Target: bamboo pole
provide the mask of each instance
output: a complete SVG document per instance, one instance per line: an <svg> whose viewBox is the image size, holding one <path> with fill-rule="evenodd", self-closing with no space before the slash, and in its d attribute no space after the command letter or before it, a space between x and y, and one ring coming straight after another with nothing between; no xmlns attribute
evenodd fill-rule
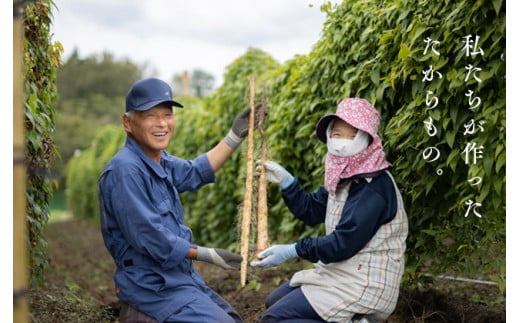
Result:
<svg viewBox="0 0 520 323"><path fill-rule="evenodd" d="M267 193L267 184L265 168L260 166L260 170L258 184L257 220L258 224L257 231L256 254L268 248L269 244L268 239L268 216ZM267 159L268 148L267 145L267 138L264 129L265 121L267 114L267 110L265 96L265 82L262 99L262 103L257 114L258 118L257 126L261 136L261 166L265 163Z"/></svg>
<svg viewBox="0 0 520 323"><path fill-rule="evenodd" d="M244 287L246 283L249 248L249 242L251 219L252 212L253 184L254 156L254 141L255 107L254 101L255 93L255 79L254 75L251 75L249 80L250 86L250 106L249 125L247 145L246 183L245 185L244 202L242 210L241 241L240 248L242 257L240 279L241 286Z"/></svg>
<svg viewBox="0 0 520 323"><path fill-rule="evenodd" d="M25 176L24 155L25 139L24 126L25 118L24 114L23 91L23 21L22 17L23 13L23 2L18 1L14 1L13 28L13 195L14 199L13 218L13 322L19 322L23 323L28 322L28 304L27 300L28 290L28 284L26 262L26 226L25 209L26 205L25 196L25 186L26 180Z"/></svg>

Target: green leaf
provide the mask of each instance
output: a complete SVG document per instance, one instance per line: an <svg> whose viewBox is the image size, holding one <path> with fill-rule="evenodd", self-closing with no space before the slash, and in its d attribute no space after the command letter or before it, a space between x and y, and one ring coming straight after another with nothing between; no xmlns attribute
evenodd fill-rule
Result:
<svg viewBox="0 0 520 323"><path fill-rule="evenodd" d="M496 15L499 15L501 6L502 6L503 0L493 0L493 5Z"/></svg>
<svg viewBox="0 0 520 323"><path fill-rule="evenodd" d="M457 135L457 131L451 130L452 131L447 131L445 136L446 140L447 144L448 142L449 147L453 149L454 143Z"/></svg>
<svg viewBox="0 0 520 323"><path fill-rule="evenodd" d="M375 69L370 75L371 80L375 85L379 85L380 81L380 71L379 69Z"/></svg>
<svg viewBox="0 0 520 323"><path fill-rule="evenodd" d="M409 56L411 51L410 50L406 44L402 43L401 43L399 52L398 53L398 59L400 59L402 60L408 57Z"/></svg>
<svg viewBox="0 0 520 323"><path fill-rule="evenodd" d="M499 171L505 166L506 162L506 155L505 153L501 153L496 159L495 166L495 171L497 174L501 172Z"/></svg>

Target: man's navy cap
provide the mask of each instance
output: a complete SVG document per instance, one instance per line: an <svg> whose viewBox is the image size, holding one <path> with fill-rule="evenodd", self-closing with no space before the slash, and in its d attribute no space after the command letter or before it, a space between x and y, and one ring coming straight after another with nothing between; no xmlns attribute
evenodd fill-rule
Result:
<svg viewBox="0 0 520 323"><path fill-rule="evenodd" d="M131 111L129 110L145 111L158 105L165 102L169 103L174 106L183 108L183 105L173 100L172 99L172 92L170 86L165 82L156 78L148 78L135 82L127 94L126 99L126 112Z"/></svg>

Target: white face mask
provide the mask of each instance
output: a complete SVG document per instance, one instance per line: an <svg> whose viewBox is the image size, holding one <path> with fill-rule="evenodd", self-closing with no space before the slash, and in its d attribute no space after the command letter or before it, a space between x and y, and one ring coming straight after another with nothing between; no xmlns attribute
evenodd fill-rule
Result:
<svg viewBox="0 0 520 323"><path fill-rule="evenodd" d="M368 134L364 131L358 130L354 139L327 138L327 144L328 152L334 155L342 157L352 156L357 154L367 148L369 143L370 138Z"/></svg>

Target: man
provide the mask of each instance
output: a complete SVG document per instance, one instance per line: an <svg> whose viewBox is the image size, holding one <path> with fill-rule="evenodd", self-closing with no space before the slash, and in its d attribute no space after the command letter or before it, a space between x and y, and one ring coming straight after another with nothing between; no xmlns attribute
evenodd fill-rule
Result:
<svg viewBox="0 0 520 323"><path fill-rule="evenodd" d="M184 223L184 216L179 193L196 190L205 184L215 182L215 174L247 135L248 128L249 108L237 116L228 134L214 148L192 160L185 160L171 155L165 151L173 134L175 126L175 107L184 107L172 99L172 93L168 84L156 78L149 78L134 83L126 97L126 112L122 118L127 137L125 145L106 166L99 178L99 196L102 233L105 244L117 267L114 277L117 297L124 303L120 316L122 322L243 322L237 312L222 298L208 287L194 268L192 260L206 261L226 269L238 269L242 260L242 256L219 249L201 247L191 243L192 232Z"/></svg>

